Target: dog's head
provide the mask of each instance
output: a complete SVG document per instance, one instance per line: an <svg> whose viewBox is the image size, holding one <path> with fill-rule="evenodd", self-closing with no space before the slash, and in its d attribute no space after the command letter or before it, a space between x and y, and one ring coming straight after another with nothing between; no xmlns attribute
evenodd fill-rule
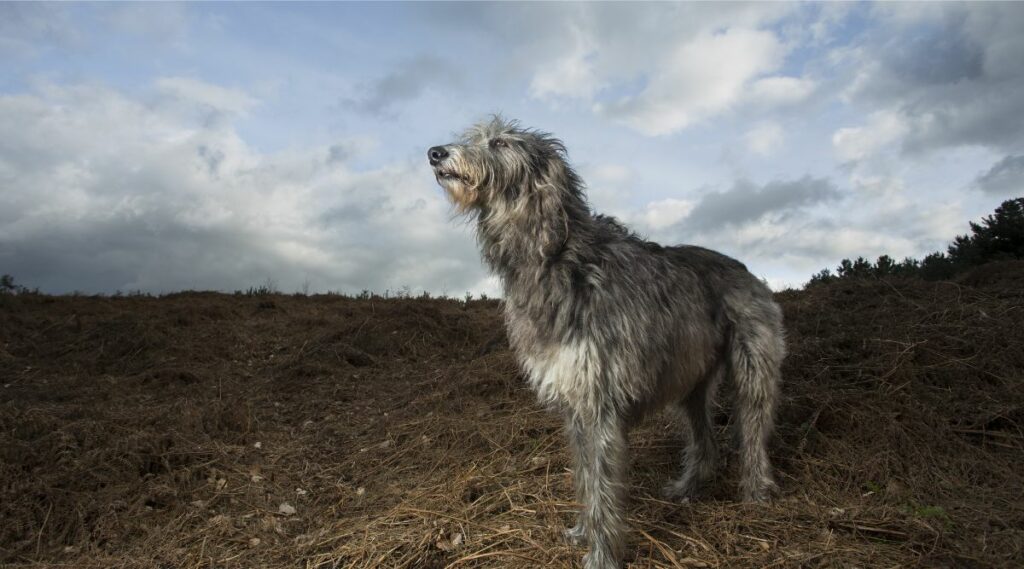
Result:
<svg viewBox="0 0 1024 569"><path fill-rule="evenodd" d="M454 143L431 147L426 154L437 180L461 213L467 213L495 207L511 207L525 195L548 188L565 188L579 184L565 161L565 148L562 142L545 133L521 128L516 121L508 121L496 116L490 120L471 127Z"/></svg>

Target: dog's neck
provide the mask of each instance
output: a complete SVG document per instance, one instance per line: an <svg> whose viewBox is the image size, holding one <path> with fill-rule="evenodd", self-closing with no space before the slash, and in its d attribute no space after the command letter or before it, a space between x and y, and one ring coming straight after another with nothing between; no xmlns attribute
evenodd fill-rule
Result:
<svg viewBox="0 0 1024 569"><path fill-rule="evenodd" d="M523 193L514 205L481 209L478 217L477 232L484 260L493 272L503 279L506 288L516 280L527 279L536 282L552 275L561 261L578 249L577 244L586 241L593 232L594 218L580 188L575 186L565 187L546 186L535 188Z"/></svg>

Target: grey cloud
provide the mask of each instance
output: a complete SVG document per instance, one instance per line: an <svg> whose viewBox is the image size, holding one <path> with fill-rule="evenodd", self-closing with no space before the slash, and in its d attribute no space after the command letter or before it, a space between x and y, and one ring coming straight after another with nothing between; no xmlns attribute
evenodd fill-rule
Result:
<svg viewBox="0 0 1024 569"><path fill-rule="evenodd" d="M944 85L981 79L984 71L984 48L967 35L964 25L964 14L951 14L946 20L936 25L925 26L908 34L892 39L887 49L880 50L881 62L903 80L924 85Z"/></svg>
<svg viewBox="0 0 1024 569"><path fill-rule="evenodd" d="M83 40L82 36L72 24L69 12L65 6L50 3L4 2L0 4L0 55L9 56L30 56L52 47L63 49L71 49L80 45Z"/></svg>
<svg viewBox="0 0 1024 569"><path fill-rule="evenodd" d="M279 279L282 275L280 260L266 254L255 237L226 227L206 229L189 228L159 216L118 217L90 223L66 223L31 238L10 243L0 253L0 267L24 284L50 292L67 292L75 290L88 293L141 290L151 292L168 292L185 289L219 289L244 288L268 278Z"/></svg>
<svg viewBox="0 0 1024 569"><path fill-rule="evenodd" d="M185 4L151 2L144 5L128 3L98 3L73 5L69 3L31 2L1 2L0 7L0 56L13 56L26 57L37 56L52 50L80 52L94 48L106 35L126 33L144 37L151 41L177 42L186 36L188 25L188 8ZM88 26L77 22L84 13L90 18Z"/></svg>
<svg viewBox="0 0 1024 569"><path fill-rule="evenodd" d="M728 191L706 194L682 222L685 226L700 230L713 229L726 225L733 225L755 220L769 213L783 213L807 206L840 198L840 193L829 180L806 176L797 180L787 181L774 181L760 187L746 180L737 181Z"/></svg>
<svg viewBox="0 0 1024 569"><path fill-rule="evenodd" d="M1010 150L1024 142L1024 64L1024 5L1013 3L952 3L924 7L899 5L879 7L879 25L865 35L859 46L863 51L854 97L856 101L896 111L907 127L902 149L910 153L963 145L979 145ZM887 17L888 8L898 12L900 17ZM913 14L919 7L924 14Z"/></svg>
<svg viewBox="0 0 1024 569"><path fill-rule="evenodd" d="M1024 195L1024 155L1008 155L992 165L988 171L978 175L974 182L974 187L985 193L996 195Z"/></svg>
<svg viewBox="0 0 1024 569"><path fill-rule="evenodd" d="M103 6L102 17L112 29L119 31L145 37L151 40L171 42L183 39L187 36L189 6L181 3L161 3L140 4L130 3L119 3Z"/></svg>
<svg viewBox="0 0 1024 569"><path fill-rule="evenodd" d="M343 163L350 157L351 153L350 149L344 145L340 144L336 144L329 147L327 161L330 164Z"/></svg>
<svg viewBox="0 0 1024 569"><path fill-rule="evenodd" d="M380 116L390 116L397 104L415 99L431 88L453 88L462 85L462 76L455 67L438 58L430 56L422 56L415 59L404 62L389 73L371 82L361 86L359 95L343 101L357 110Z"/></svg>
<svg viewBox="0 0 1024 569"><path fill-rule="evenodd" d="M410 289L459 294L467 290L494 292L483 282L485 276L468 229L450 223L449 208L418 157L369 170L354 171L344 162L325 167L325 159L345 155L336 145L290 150L281 154L261 153L241 142L230 121L211 130L195 126L175 111L143 105L114 90L51 87L40 93L27 93L18 98L0 98L0 184L0 272L12 274L20 283L49 292L134 290L165 292L188 288L226 290L244 289L270 278L284 291L297 290L308 277L314 290ZM153 128L177 136L150 136ZM34 109L33 120L24 119L26 109ZM58 114L75 120L52 120Z"/></svg>
<svg viewBox="0 0 1024 569"><path fill-rule="evenodd" d="M199 145L197 149L197 156L203 161L207 168L208 172L211 176L216 176L221 165L225 158L225 153L221 150L203 145Z"/></svg>

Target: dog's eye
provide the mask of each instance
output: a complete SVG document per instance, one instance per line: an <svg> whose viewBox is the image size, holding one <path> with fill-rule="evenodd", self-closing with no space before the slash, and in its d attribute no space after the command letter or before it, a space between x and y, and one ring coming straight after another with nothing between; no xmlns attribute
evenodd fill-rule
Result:
<svg viewBox="0 0 1024 569"><path fill-rule="evenodd" d="M503 148L508 146L508 144L505 140L501 139L492 139L490 142L490 146L493 148Z"/></svg>

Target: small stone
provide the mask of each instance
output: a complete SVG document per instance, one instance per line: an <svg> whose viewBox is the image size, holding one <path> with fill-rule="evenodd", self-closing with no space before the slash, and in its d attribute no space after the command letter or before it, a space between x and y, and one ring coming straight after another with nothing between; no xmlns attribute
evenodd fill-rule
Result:
<svg viewBox="0 0 1024 569"><path fill-rule="evenodd" d="M258 537L253 537L248 540L250 547L256 547L260 545L261 541Z"/></svg>
<svg viewBox="0 0 1024 569"><path fill-rule="evenodd" d="M287 503L281 503L279 506L279 513L283 515L288 516L295 515L297 511L295 507Z"/></svg>
<svg viewBox="0 0 1024 569"><path fill-rule="evenodd" d="M357 496L361 496L365 495L366 491L367 490L363 487L358 487L355 492Z"/></svg>
<svg viewBox="0 0 1024 569"><path fill-rule="evenodd" d="M262 442L255 442L252 446L256 449L261 449L262 447Z"/></svg>
<svg viewBox="0 0 1024 569"><path fill-rule="evenodd" d="M297 495L302 496L306 496L308 493L308 491L302 488L296 488L295 491Z"/></svg>

